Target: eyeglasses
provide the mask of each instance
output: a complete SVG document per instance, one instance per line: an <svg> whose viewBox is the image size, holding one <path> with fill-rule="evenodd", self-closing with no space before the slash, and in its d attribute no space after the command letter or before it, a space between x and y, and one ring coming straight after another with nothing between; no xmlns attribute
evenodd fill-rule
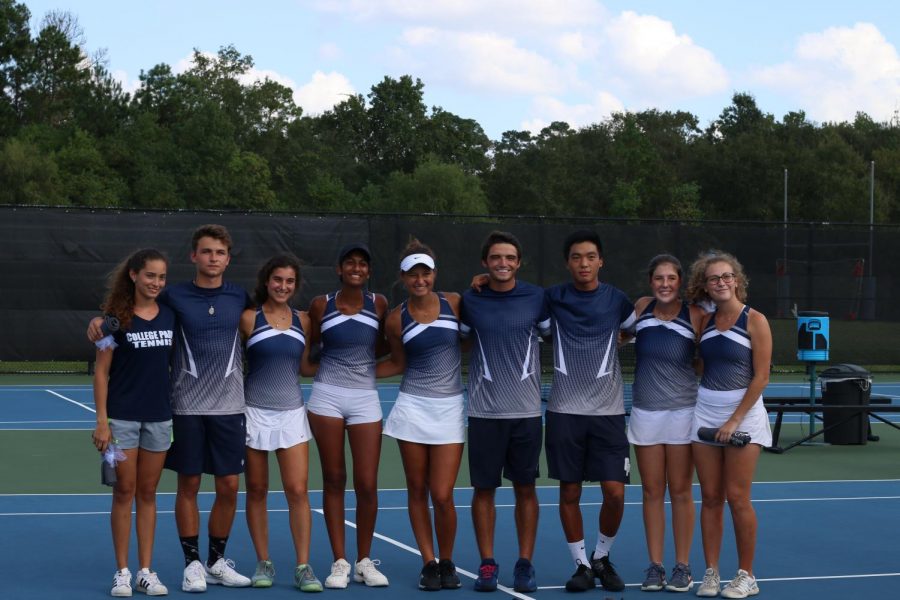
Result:
<svg viewBox="0 0 900 600"><path fill-rule="evenodd" d="M706 278L706 283L709 285L717 285L720 281L723 283L728 284L732 283L735 279L735 273L724 273L720 275L711 276Z"/></svg>

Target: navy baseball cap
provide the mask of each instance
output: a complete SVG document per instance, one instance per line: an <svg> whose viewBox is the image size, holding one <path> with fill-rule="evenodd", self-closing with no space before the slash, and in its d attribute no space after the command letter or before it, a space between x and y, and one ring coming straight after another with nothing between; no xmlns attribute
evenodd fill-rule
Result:
<svg viewBox="0 0 900 600"><path fill-rule="evenodd" d="M371 253L367 245L361 242L359 243L353 243L345 245L340 251L338 257L338 264L341 264L346 258L350 254L354 252L361 252L365 257L367 261L371 262Z"/></svg>

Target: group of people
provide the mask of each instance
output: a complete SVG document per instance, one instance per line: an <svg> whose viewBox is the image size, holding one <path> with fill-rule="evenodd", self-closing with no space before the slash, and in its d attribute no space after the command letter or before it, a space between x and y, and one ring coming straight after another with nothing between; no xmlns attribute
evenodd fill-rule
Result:
<svg viewBox="0 0 900 600"><path fill-rule="evenodd" d="M665 254L652 259L648 272L652 296L631 303L623 292L599 279L604 248L594 231L576 231L563 242L563 258L572 280L545 290L517 279L523 248L514 235L494 230L481 245L485 272L462 294L436 291L437 258L428 246L413 238L400 256L399 272L409 298L391 310L385 297L368 291L372 255L364 243L341 248L336 266L340 289L313 299L307 313L291 308L301 277L299 260L288 254L272 257L259 271L253 297L222 278L231 256L232 239L224 227L206 224L193 232L191 258L197 269L193 280L164 289L167 259L155 250L139 250L114 270L102 310L120 321L112 346L98 344L95 381L97 424L92 441L102 453L114 442L126 457L118 463L111 518L116 562L112 596L130 596L133 588L154 596L168 593L151 566L157 485L164 465L177 473L176 523L185 559L182 590L201 593L209 585L270 587L276 574L268 548L268 453L274 450L281 474L296 555L294 584L304 592L347 587L350 578L370 586L389 585L371 554L378 504L377 479L382 433L397 439L407 482L410 522L423 562L417 585L429 591L462 587L452 558L458 522L452 494L467 439L474 533L481 559L475 590L497 590L500 568L494 555L495 493L505 477L514 488L518 554L512 577L513 590L526 593L538 589L533 561L539 512L535 484L544 440L550 477L559 480L559 516L576 570L565 589L625 589L609 557L624 511L624 494L630 471L630 444L635 446L644 494L644 519L650 564L641 590L687 591L693 586L689 558L694 519L691 487L695 466L702 494L701 524L706 571L697 595L720 595L719 562L725 499L731 506L740 568L721 596L738 599L758 593L752 567L757 522L750 501L750 486L760 447L771 442L761 396L767 380L772 338L764 316L745 306L747 279L733 255L705 252L692 266L685 299L681 298L682 268L677 259ZM309 557L311 522L307 483L310 436L316 439L323 477L323 510L334 561L323 585L314 574ZM236 511L239 475L245 473L247 524L258 559L251 578L239 574L224 553ZM584 481L599 482L603 496L596 545L588 556L580 504ZM355 564L347 560L344 514L348 440L357 508ZM215 498L208 518L208 558L200 560L198 495L202 474L214 475ZM637 359L631 417L627 427L618 346L634 340ZM539 339L552 339L554 371L543 428ZM375 378L402 375L399 396L384 425ZM669 578L663 564L666 488L672 501L676 564ZM134 583L127 564L132 504L135 500L139 567ZM461 351L470 351L467 402L461 377ZM740 448L728 444L734 431L749 432L752 443ZM311 395L304 403L297 374L314 377ZM96 342L105 336L102 317L89 325L88 337ZM697 438L699 427L718 427L714 442Z"/></svg>

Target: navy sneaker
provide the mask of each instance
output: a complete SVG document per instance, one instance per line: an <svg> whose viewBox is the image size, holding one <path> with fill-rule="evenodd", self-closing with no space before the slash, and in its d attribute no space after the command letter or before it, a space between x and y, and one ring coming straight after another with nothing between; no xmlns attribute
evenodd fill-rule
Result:
<svg viewBox="0 0 900 600"><path fill-rule="evenodd" d="M526 593L535 592L537 589L535 574L535 570L532 564L528 559L520 558L515 565L514 570L514 590L517 592Z"/></svg>
<svg viewBox="0 0 900 600"><path fill-rule="evenodd" d="M482 560L478 573L478 577L475 582L474 587L475 591L490 592L497 590L498 581L499 567L493 558Z"/></svg>

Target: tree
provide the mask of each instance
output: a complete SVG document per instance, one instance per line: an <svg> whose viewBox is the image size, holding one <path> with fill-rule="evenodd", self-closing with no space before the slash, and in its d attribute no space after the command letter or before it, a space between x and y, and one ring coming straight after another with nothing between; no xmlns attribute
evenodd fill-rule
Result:
<svg viewBox="0 0 900 600"><path fill-rule="evenodd" d="M18 128L21 111L22 93L25 86L26 72L25 65L31 46L31 39L29 25L30 13L25 5L16 3L12 0L0 0L0 137L14 134Z"/></svg>
<svg viewBox="0 0 900 600"><path fill-rule="evenodd" d="M483 215L488 213L487 199L478 181L474 176L466 174L459 166L433 161L425 161L411 175L399 171L393 172L383 187L381 196L373 202L372 209L384 211L449 213Z"/></svg>

